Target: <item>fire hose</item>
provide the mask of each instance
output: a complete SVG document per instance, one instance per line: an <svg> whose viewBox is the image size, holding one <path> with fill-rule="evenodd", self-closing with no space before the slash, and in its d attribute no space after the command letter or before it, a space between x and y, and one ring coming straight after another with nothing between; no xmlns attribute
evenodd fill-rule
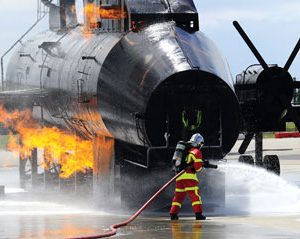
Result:
<svg viewBox="0 0 300 239"><path fill-rule="evenodd" d="M138 217L152 202L154 200L174 181L186 171L186 169L184 169L178 173L172 178L155 193L139 210L127 220L119 223L118 224L114 224L110 226L110 231L106 232L96 235L89 236L85 236L70 238L68 239L93 239L109 237L115 235L116 235L117 231L118 228L126 226ZM203 167L208 168L213 168L215 169L219 166L211 164L206 160L205 159Z"/></svg>
<svg viewBox="0 0 300 239"><path fill-rule="evenodd" d="M117 231L118 228L126 226L138 217L152 202L154 200L174 181L186 171L184 170L183 170L177 174L158 190L142 207L133 215L128 219L125 221L121 222L117 224L114 224L110 226L110 231L106 232L96 235L89 236L85 236L70 238L68 239L93 239L109 237L115 235L116 235Z"/></svg>

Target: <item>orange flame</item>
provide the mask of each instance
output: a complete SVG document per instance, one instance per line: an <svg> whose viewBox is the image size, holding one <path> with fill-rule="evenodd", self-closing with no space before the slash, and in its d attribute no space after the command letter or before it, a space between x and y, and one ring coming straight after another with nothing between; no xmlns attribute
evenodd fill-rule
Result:
<svg viewBox="0 0 300 239"><path fill-rule="evenodd" d="M105 9L99 8L98 11L98 16L99 14L100 18L105 19L125 19L126 17L126 12L122 11L122 10L117 8L113 9Z"/></svg>
<svg viewBox="0 0 300 239"><path fill-rule="evenodd" d="M99 7L98 7L93 3L88 3L84 8L84 13L86 17L86 25L90 28L98 28L100 23L99 24L98 20L103 19L110 19L115 20L120 19L124 19L127 17L127 13L121 9L119 8L113 8L107 9Z"/></svg>
<svg viewBox="0 0 300 239"><path fill-rule="evenodd" d="M86 18L86 22L87 26L91 27L97 24L97 16L95 10L95 5L92 3L88 3L84 8L84 13Z"/></svg>
<svg viewBox="0 0 300 239"><path fill-rule="evenodd" d="M67 178L71 176L77 171L84 172L93 168L93 145L91 141L83 140L75 135L70 134L61 130L56 127L48 127L42 126L32 119L30 110L8 112L0 104L0 112L1 116L0 121L4 126L19 134L19 141L11 132L9 135L9 142L7 146L8 150L13 151L17 151L25 157L29 155L32 149L37 148L46 149L43 165L46 170L51 165L60 165L60 177Z"/></svg>

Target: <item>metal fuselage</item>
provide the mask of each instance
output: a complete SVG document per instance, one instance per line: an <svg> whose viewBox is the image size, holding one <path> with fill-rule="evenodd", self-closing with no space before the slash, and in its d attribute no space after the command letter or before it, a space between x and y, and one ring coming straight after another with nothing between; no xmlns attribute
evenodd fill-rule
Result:
<svg viewBox="0 0 300 239"><path fill-rule="evenodd" d="M163 22L146 26L137 32L129 31L125 33L108 33L102 32L91 34L83 34L83 28L79 26L67 32L61 33L47 31L26 42L15 52L8 65L5 86L6 91L41 88L46 93L32 104L33 100L29 98L27 107L33 107L35 117L52 124L59 125L75 131L83 137L92 138L98 135L104 135L132 145L148 146L160 146L165 145L164 133L168 133L170 146L174 146L178 140L187 140L195 131L203 134L206 140L206 155L211 158L221 158L228 153L236 141L239 131L240 113L238 101L235 94L232 79L226 62L213 43L201 32L190 33L170 22Z"/></svg>

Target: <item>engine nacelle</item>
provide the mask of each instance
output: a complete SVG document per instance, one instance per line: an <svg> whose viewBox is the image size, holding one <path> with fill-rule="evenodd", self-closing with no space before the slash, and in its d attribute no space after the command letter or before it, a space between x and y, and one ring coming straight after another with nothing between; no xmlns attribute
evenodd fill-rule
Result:
<svg viewBox="0 0 300 239"><path fill-rule="evenodd" d="M242 131L255 132L260 131L264 132L273 131L280 131L285 130L285 122L283 119L286 114L286 106L287 102L291 102L293 95L293 80L290 74L282 68L275 65L269 65L268 70L264 70L261 65L252 65L236 77L236 83L235 87L240 103L243 119Z"/></svg>

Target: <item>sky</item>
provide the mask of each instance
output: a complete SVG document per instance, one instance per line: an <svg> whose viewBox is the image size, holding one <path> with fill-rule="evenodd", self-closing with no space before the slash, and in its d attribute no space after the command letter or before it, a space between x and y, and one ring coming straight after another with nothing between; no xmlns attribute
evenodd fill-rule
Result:
<svg viewBox="0 0 300 239"><path fill-rule="evenodd" d="M264 58L267 63L284 66L288 58L300 36L300 0L221 0L194 0L198 10L200 18L200 28L207 36L213 40L227 59L232 73L234 77L248 66L257 63L257 61L232 25L232 21L237 19ZM0 54L2 55L10 45L20 37L33 23L36 19L37 0L0 0ZM290 73L294 76L300 79L300 52L290 69ZM36 32L47 28L47 19L45 19L34 32ZM5 58L6 62L9 59Z"/></svg>

